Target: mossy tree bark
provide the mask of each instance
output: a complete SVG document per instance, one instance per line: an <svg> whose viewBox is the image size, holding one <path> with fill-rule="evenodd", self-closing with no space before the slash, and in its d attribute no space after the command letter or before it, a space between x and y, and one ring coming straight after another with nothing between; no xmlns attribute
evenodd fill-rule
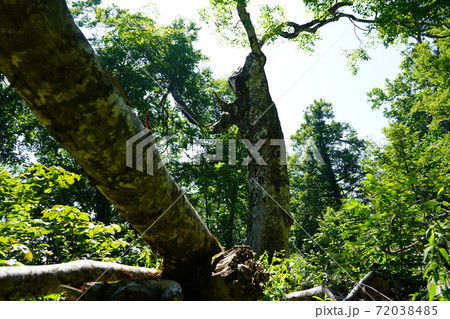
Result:
<svg viewBox="0 0 450 319"><path fill-rule="evenodd" d="M351 14L341 12L340 9L352 6L351 1L336 2L323 12L322 16L303 24L298 24L291 21L284 22L272 28L268 33L257 35L253 23L247 10L247 0L236 0L232 1L216 1L219 8L230 3L235 3L237 12L246 34L251 51L246 60L244 66L228 79L236 94L236 99L234 103L226 104L217 95L216 98L224 113L220 120L212 126L212 132L216 133L226 130L233 125L239 126L239 138L248 140L250 146L257 144L253 151L258 150L261 156L260 161L251 161L248 166L250 190L249 209L248 244L259 254L268 251L270 255L277 251L288 251L288 239L289 229L293 221L289 213L289 185L286 167L286 159L284 138L277 113L276 107L269 93L268 84L264 70L266 59L262 51L264 44L279 37L287 39L294 39L305 33L315 34L320 28L345 17L354 23L374 23L374 20L361 19ZM256 144L261 141L265 143Z"/></svg>
<svg viewBox="0 0 450 319"><path fill-rule="evenodd" d="M0 69L41 122L48 128L54 138L65 147L97 187L155 250L164 257L164 273L181 283L187 295L197 287L202 287L199 278L208 277L211 272L211 257L222 251L221 245L202 222L194 209L164 167L155 170L151 176L126 166L126 141L145 129L143 125L119 95L118 91L102 68L89 44L74 23L64 0L51 0L21 1L0 1ZM155 149L153 156L155 163L160 163L159 153ZM146 164L145 151L142 160Z"/></svg>
<svg viewBox="0 0 450 319"><path fill-rule="evenodd" d="M286 164L286 157L284 137L275 105L271 97L264 68L267 59L261 49L262 45L258 39L244 1L237 1L237 9L241 22L245 28L251 49L251 53L247 57L244 65L228 79L235 92L236 100L232 103L224 103L217 95L216 98L224 113L219 121L212 125L212 132L217 133L226 130L234 124L239 128L238 137L246 141L249 152L248 172L249 184L249 219L247 231L247 243L259 256L266 251L271 255L276 251L288 253L288 245L289 229L293 221L289 213L289 183Z"/></svg>
<svg viewBox="0 0 450 319"><path fill-rule="evenodd" d="M2 267L0 273L0 300L15 300L21 298L32 298L56 293L60 293L64 290L63 285L79 288L86 282L96 281L100 278L104 281L143 280L152 280L157 281L161 279L161 271L147 268L128 266L114 263L83 260L76 261L62 264L34 266Z"/></svg>

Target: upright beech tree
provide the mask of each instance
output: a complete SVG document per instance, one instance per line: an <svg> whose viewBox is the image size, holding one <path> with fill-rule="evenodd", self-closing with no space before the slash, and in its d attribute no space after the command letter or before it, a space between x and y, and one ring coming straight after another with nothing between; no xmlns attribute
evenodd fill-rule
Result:
<svg viewBox="0 0 450 319"><path fill-rule="evenodd" d="M330 23L345 18L355 25L361 23L368 25L369 31L378 28L379 34L387 45L399 37L415 36L418 40L424 37L440 37L444 35L434 33L432 28L441 25L446 16L445 12L446 6L430 1L412 4L411 1L402 1L403 7L391 1L346 1L338 2L334 0L319 1L315 0L304 0L305 5L314 13L314 19L303 24L285 20L282 6L260 6L260 19L255 27L247 8L248 0L210 0L211 8L203 13L206 21L212 21L218 32L232 43L250 47L250 52L241 68L230 77L229 81L235 92L236 98L234 102L227 104L217 98L224 112L220 121L212 125L212 132L216 133L227 129L233 124L239 128L238 136L243 139L247 139L260 150L261 160L250 162L248 167L249 189L249 222L247 234L247 242L258 255L267 250L270 254L276 251L288 251L288 241L289 231L292 221L289 211L289 183L287 174L284 142L271 144L271 140L282 140L284 137L275 105L271 97L264 69L266 58L262 50L263 46L279 38L283 38L300 42L300 47L307 47L317 38L316 34L319 29ZM361 52L357 51L354 58L361 56ZM354 12L350 13L343 12L346 8Z"/></svg>

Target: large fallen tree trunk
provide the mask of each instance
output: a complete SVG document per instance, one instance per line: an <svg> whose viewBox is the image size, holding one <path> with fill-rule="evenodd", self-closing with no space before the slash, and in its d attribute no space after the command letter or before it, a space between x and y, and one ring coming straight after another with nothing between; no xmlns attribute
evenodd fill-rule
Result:
<svg viewBox="0 0 450 319"><path fill-rule="evenodd" d="M0 267L0 300L13 300L23 298L30 298L65 292L73 300L181 300L183 296L182 288L177 282L170 280L161 280L161 271L147 268L126 266L121 264L90 261L76 261L70 263L54 265L10 267ZM247 246L237 246L216 256L211 266L212 271L206 284L196 297L205 300L258 300L263 296L264 284L268 280L268 275L260 265L254 261L255 253ZM112 281L120 281L117 283L107 283Z"/></svg>
<svg viewBox="0 0 450 319"><path fill-rule="evenodd" d="M181 286L177 282L170 280L163 280L159 281L151 280L129 280L115 283L103 283L97 282L87 283L82 286L81 289L76 289L72 287L62 286L67 296L67 300L84 301L178 301L183 300L183 294Z"/></svg>
<svg viewBox="0 0 450 319"><path fill-rule="evenodd" d="M185 290L195 298L198 289L203 289L202 278L207 278L211 272L211 257L222 250L221 245L206 227L164 166L156 169L161 160L158 152L154 146L148 156L155 169L150 175L127 166L127 141L144 131L143 125L123 100L107 73L103 69L89 44L74 22L63 0L41 0L31 1L0 1L0 69L41 122L48 128L54 138L66 148L96 186L155 250L164 257L164 275L180 282ZM138 162L147 163L147 152L142 148L136 151L136 146L129 155ZM140 140L150 137L144 134Z"/></svg>
<svg viewBox="0 0 450 319"><path fill-rule="evenodd" d="M0 300L12 300L22 298L30 298L63 292L63 285L75 287L81 287L85 282L100 281L137 280L157 280L161 279L161 271L147 268L129 266L108 262L102 262L83 260L63 264L35 266L5 267L0 267Z"/></svg>

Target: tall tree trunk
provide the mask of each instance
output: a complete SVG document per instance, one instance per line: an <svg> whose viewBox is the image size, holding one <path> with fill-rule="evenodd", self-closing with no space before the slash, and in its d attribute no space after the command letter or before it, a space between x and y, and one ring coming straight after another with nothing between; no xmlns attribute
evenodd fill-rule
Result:
<svg viewBox="0 0 450 319"><path fill-rule="evenodd" d="M55 139L63 145L87 174L92 182L156 251L164 257L164 271L167 276L181 282L186 293L202 286L198 278L207 278L211 272L211 257L221 251L220 243L208 230L170 175L165 167L154 170L152 176L127 166L126 141L145 130L142 123L125 103L110 78L103 70L92 49L75 24L63 0L38 0L0 1L0 69L41 122L47 127ZM161 162L158 151L152 153L155 163ZM140 159L145 164L147 159L144 151Z"/></svg>
<svg viewBox="0 0 450 319"><path fill-rule="evenodd" d="M210 211L208 194L205 194L205 211L206 225L208 228L209 230Z"/></svg>
<svg viewBox="0 0 450 319"><path fill-rule="evenodd" d="M335 209L339 209L342 204L342 195L340 187L337 181L335 171L334 173L328 150L321 136L317 141L316 145L321 156L323 160L324 165L321 166L321 169L324 174L327 181L329 185L332 197L333 197L333 202L329 205Z"/></svg>
<svg viewBox="0 0 450 319"><path fill-rule="evenodd" d="M233 124L239 127L238 137L245 140L249 151L248 175L249 181L249 218L247 232L247 243L259 256L266 251L271 255L275 252L284 251L288 254L288 245L289 229L293 221L289 214L289 183L286 162L285 142L276 107L270 95L267 79L264 69L266 58L262 51L249 15L246 10L245 1L239 0L237 6L240 19L246 30L252 52L247 56L244 66L232 75L228 81L235 92L236 100L232 103L228 104L216 97L219 104L225 112L219 121L212 126L212 132L216 133L226 130Z"/></svg>
<svg viewBox="0 0 450 319"><path fill-rule="evenodd" d="M228 205L229 211L229 219L228 226L226 230L225 241L226 248L231 248L233 244L233 240L234 228L236 213L237 196L238 192L237 187L233 182L233 186L231 192L231 197L228 202L230 204Z"/></svg>
<svg viewBox="0 0 450 319"><path fill-rule="evenodd" d="M271 98L264 70L265 56L252 53L247 60L244 69L248 69L248 77L240 95L246 97L241 100L245 103L246 120L238 124L240 138L248 139L252 145L264 142L259 150L260 160L252 159L248 166L249 188L249 222L247 230L247 244L259 255L266 251L271 255L275 252L284 251L288 254L288 245L289 231L292 221L288 214L289 210L289 182L287 171L284 137L279 120L276 108Z"/></svg>

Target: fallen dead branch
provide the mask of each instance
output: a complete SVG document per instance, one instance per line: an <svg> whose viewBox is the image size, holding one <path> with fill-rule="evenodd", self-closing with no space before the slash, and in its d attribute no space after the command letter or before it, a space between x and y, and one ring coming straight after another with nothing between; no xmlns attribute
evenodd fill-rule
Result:
<svg viewBox="0 0 450 319"><path fill-rule="evenodd" d="M336 299L332 292L327 288L321 285L316 287L309 289L301 291L293 292L286 295L285 297L287 301L306 301L323 300L327 299L336 300Z"/></svg>
<svg viewBox="0 0 450 319"><path fill-rule="evenodd" d="M99 282L87 283L80 289L67 286L62 286L69 300L96 301L172 301L183 300L183 295L181 286L177 282L170 280L163 280L159 281L151 280L130 280L114 283L103 283Z"/></svg>
<svg viewBox="0 0 450 319"><path fill-rule="evenodd" d="M356 283L354 287L343 301L364 300L386 300L393 301L387 295L390 289L387 283L384 278L385 276L384 274L376 271L370 271L357 283Z"/></svg>
<svg viewBox="0 0 450 319"><path fill-rule="evenodd" d="M62 264L38 266L0 267L0 300L15 300L23 298L31 298L64 292L73 300L181 300L183 296L182 288L178 282L171 280L160 280L164 275L160 270L122 265L121 264L83 260ZM258 300L263 297L265 284L268 279L268 275L260 264L255 261L255 253L247 246L237 246L229 250L218 254L211 263L210 273L203 278L204 281L197 283L203 288L196 292L196 299L203 300ZM193 281L199 278L196 274L192 274Z"/></svg>
<svg viewBox="0 0 450 319"><path fill-rule="evenodd" d="M102 262L85 260L81 260L62 264L37 266L3 267L0 268L0 300L14 300L22 298L30 298L63 292L61 285L76 287L80 287L86 282L104 281L137 280L157 280L161 278L161 271L142 267L135 267L109 262Z"/></svg>

